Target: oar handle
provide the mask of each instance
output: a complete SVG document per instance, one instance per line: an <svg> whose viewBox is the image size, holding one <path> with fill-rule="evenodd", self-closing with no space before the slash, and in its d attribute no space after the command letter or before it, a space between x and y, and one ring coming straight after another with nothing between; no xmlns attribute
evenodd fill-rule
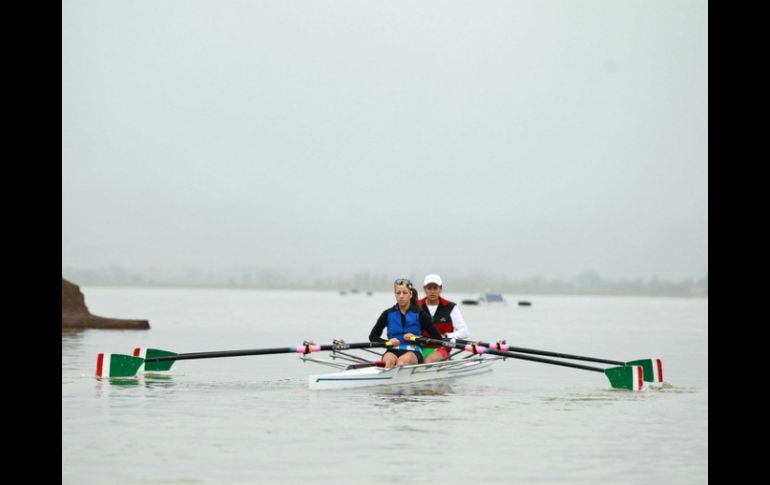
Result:
<svg viewBox="0 0 770 485"><path fill-rule="evenodd" d="M443 340L432 339L423 337L415 337L413 340L423 343L442 345L442 346L452 348L464 350L474 353L482 354L484 353L523 360L545 363L567 367L604 373L604 369L601 368L548 359L506 351L495 350L481 345L475 345L475 343L465 344Z"/></svg>
<svg viewBox="0 0 770 485"><path fill-rule="evenodd" d="M476 342L460 339L456 339L456 341L465 344L473 344L480 345L498 350L519 352L527 354L539 355L576 360L610 364L617 365L625 365L625 362L600 358L589 357L543 350L531 349L513 346L506 344L488 343L477 341Z"/></svg>

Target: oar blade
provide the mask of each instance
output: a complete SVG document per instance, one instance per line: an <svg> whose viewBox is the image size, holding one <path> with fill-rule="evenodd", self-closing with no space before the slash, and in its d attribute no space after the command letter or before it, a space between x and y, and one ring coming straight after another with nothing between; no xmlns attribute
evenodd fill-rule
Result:
<svg viewBox="0 0 770 485"><path fill-rule="evenodd" d="M612 387L618 389L623 389L635 391L639 391L644 390L644 372L643 367L634 365L633 366L625 365L627 366L611 367L604 370L605 374L608 378Z"/></svg>
<svg viewBox="0 0 770 485"><path fill-rule="evenodd" d="M651 383L662 384L663 382L663 371L661 359L642 359L629 362L626 363L627 366L641 366L644 371L644 380Z"/></svg>
<svg viewBox="0 0 770 485"><path fill-rule="evenodd" d="M96 377L131 377L135 375L144 362L143 358L136 357L122 354L104 353L98 353L97 358Z"/></svg>
<svg viewBox="0 0 770 485"><path fill-rule="evenodd" d="M133 355L136 357L140 357L144 359L150 359L158 357L177 356L177 353L160 349L136 347L133 351ZM169 371L176 360L167 360L169 361L151 362L145 362L143 371L148 372Z"/></svg>

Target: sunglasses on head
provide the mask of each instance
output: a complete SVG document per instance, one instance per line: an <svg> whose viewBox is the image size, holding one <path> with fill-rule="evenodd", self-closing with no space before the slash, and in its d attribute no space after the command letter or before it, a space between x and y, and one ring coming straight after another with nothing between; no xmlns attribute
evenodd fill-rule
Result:
<svg viewBox="0 0 770 485"><path fill-rule="evenodd" d="M413 288L413 284L412 283L409 279L402 278L400 279L396 279L394 283L394 286L402 285L406 285L409 289Z"/></svg>

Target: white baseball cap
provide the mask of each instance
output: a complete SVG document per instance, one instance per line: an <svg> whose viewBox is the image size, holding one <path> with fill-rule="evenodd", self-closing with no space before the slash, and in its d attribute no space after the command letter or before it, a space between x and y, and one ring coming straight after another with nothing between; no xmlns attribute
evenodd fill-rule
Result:
<svg viewBox="0 0 770 485"><path fill-rule="evenodd" d="M439 286L443 286L442 281L440 276L436 274L430 274L426 276L425 275L423 286L427 286L428 284L433 283L437 284Z"/></svg>

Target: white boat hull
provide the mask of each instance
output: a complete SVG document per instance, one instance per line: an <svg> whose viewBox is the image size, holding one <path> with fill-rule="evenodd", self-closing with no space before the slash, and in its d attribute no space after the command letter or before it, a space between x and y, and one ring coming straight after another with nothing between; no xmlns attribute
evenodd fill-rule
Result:
<svg viewBox="0 0 770 485"><path fill-rule="evenodd" d="M342 389L410 383L473 375L489 371L493 363L502 358L498 357L475 356L467 359L445 361L429 364L398 366L388 369L380 367L368 367L324 374L312 375L308 377L309 388L313 390Z"/></svg>

